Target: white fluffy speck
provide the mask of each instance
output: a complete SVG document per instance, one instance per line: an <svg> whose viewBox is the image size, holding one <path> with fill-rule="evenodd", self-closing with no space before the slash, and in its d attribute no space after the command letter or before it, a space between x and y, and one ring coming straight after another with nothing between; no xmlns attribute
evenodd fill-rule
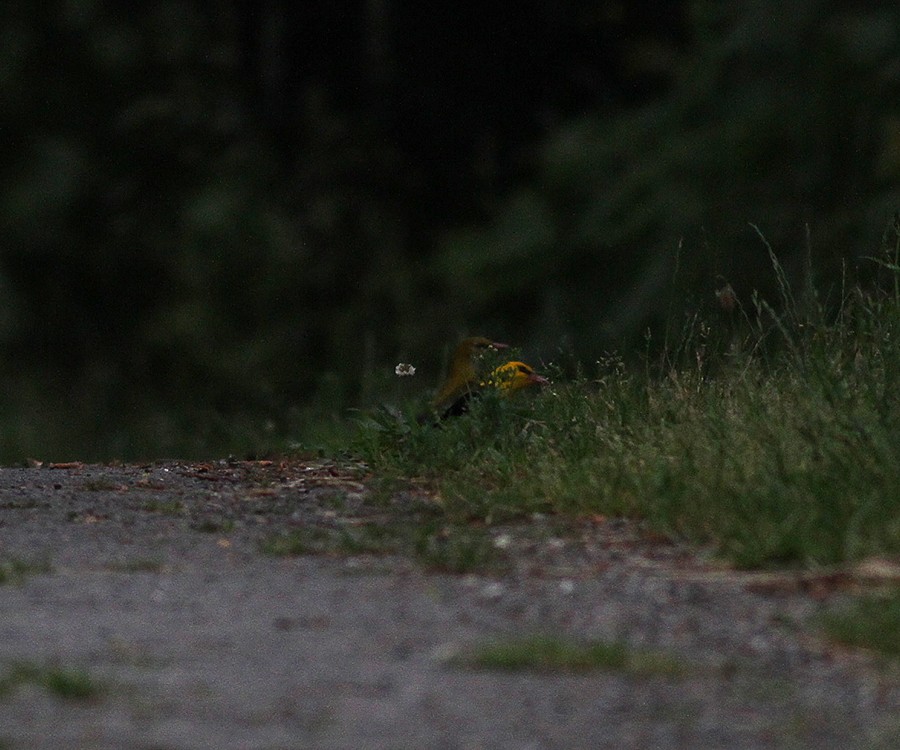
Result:
<svg viewBox="0 0 900 750"><path fill-rule="evenodd" d="M503 594L506 588L499 582L491 582L482 589L481 594L484 598L493 599L499 599Z"/></svg>

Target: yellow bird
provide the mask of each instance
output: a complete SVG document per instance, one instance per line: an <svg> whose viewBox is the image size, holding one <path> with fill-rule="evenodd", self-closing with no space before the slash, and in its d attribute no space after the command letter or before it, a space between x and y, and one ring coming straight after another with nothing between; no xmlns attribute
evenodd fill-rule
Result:
<svg viewBox="0 0 900 750"><path fill-rule="evenodd" d="M484 337L470 337L461 341L455 349L447 375L432 401L432 407L444 417L461 413L466 409L458 410L457 401L466 402L471 393L479 387L480 379L474 360L475 356L489 350L500 350L508 348L507 344L492 341Z"/></svg>
<svg viewBox="0 0 900 750"><path fill-rule="evenodd" d="M477 353L486 349L502 350L509 346L481 337L476 337L463 340L455 351L448 375L432 402L432 407L439 413L441 420L450 416L459 416L468 410L469 399L479 390L485 387L496 387L506 395L529 386L546 384L550 381L534 372L532 367L520 361L509 361L495 368L486 377L478 375L473 358Z"/></svg>

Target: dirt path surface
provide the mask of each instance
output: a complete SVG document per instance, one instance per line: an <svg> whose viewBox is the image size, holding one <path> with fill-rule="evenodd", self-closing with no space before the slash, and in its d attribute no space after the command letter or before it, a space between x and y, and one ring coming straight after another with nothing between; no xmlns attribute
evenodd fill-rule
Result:
<svg viewBox="0 0 900 750"><path fill-rule="evenodd" d="M599 519L567 524L547 519L485 531L503 562L480 573L430 573L416 555L378 553L371 532L402 519L412 525L435 501L405 492L387 493L358 471L327 462L126 465L0 468L0 678L0 748L144 748L339 749L747 748L892 748L900 746L900 678L897 667L821 640L814 619L852 586L850 577L740 574L716 565L702 555L642 534L634 524ZM674 674L630 669L573 673L508 672L473 669L459 659L486 641L537 633L616 641L666 654L685 668ZM100 692L82 699L48 689L35 674L86 673ZM313 554L270 554L299 530ZM367 546L345 531L367 529Z"/></svg>

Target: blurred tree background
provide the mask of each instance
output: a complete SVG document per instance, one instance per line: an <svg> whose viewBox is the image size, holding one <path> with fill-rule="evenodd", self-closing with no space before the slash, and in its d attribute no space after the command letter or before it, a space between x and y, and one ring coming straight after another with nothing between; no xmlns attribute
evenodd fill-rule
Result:
<svg viewBox="0 0 900 750"><path fill-rule="evenodd" d="M715 279L723 275L746 302L752 290L778 300L767 251L750 223L758 225L796 285L810 280L827 300L878 251L880 236L900 203L900 9L895 2L719 0L529 0L515 5L491 0L472 6L404 0L240 0L212 5L194 0L152 0L128 11L101 0L53 0L35 5L6 2L0 11L0 87L4 103L0 165L0 409L0 459L149 457L165 454L210 455L264 435L291 435L313 420L380 397L397 360L416 363L422 389L434 386L446 347L463 333L484 333L522 346L530 358L590 362L606 351L639 349L675 315L714 304Z"/></svg>

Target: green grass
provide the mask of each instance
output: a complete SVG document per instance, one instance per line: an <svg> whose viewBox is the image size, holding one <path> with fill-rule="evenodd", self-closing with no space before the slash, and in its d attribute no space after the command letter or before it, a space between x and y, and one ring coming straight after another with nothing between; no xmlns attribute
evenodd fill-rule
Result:
<svg viewBox="0 0 900 750"><path fill-rule="evenodd" d="M235 530L235 522L233 519L223 518L204 518L190 524L192 529L203 533L207 533L228 534Z"/></svg>
<svg viewBox="0 0 900 750"><path fill-rule="evenodd" d="M52 565L47 561L31 562L16 558L0 561L0 585L21 583L28 576L48 573L52 571Z"/></svg>
<svg viewBox="0 0 900 750"><path fill-rule="evenodd" d="M396 551L397 546L395 537L389 528L373 525L351 529L308 526L273 535L262 541L261 549L264 553L276 556L286 556L316 554L386 554Z"/></svg>
<svg viewBox="0 0 900 750"><path fill-rule="evenodd" d="M387 523L364 524L350 528L303 527L270 536L261 542L260 548L263 553L278 556L309 555L316 554L349 555L372 554L376 555L407 554L418 560L427 570L456 573L496 571L503 569L504 556L496 546L485 528L466 524L437 523L433 520L423 521L419 516L398 514Z"/></svg>
<svg viewBox="0 0 900 750"><path fill-rule="evenodd" d="M756 299L728 325L691 318L661 357L635 369L612 357L597 364L595 372L568 377L544 367L555 383L540 393L505 399L490 393L472 403L470 414L435 425L417 423L414 409L383 409L362 419L355 448L379 476L412 477L440 495L448 523L493 523L543 513L574 515L597 514L637 518L664 535L714 547L739 566L747 568L833 564L900 550L900 284L880 292L848 291L838 311L828 316L813 296L799 303L784 286L784 311L778 312ZM896 275L896 260L882 264Z"/></svg>
<svg viewBox="0 0 900 750"><path fill-rule="evenodd" d="M28 662L19 662L12 665L6 674L0 678L0 696L7 694L22 685L31 684L41 687L57 697L67 700L88 700L98 697L102 691L101 686L86 672L80 669L63 667L56 665L40 665Z"/></svg>
<svg viewBox="0 0 900 750"><path fill-rule="evenodd" d="M839 611L827 613L822 620L825 632L833 640L851 646L868 649L893 659L900 658L900 589L896 589L884 596L867 596L856 599L853 603Z"/></svg>
<svg viewBox="0 0 900 750"><path fill-rule="evenodd" d="M169 516L178 516L184 514L186 511L185 505L181 501L175 500L160 501L158 500L151 500L144 503L140 508L146 512Z"/></svg>
<svg viewBox="0 0 900 750"><path fill-rule="evenodd" d="M596 670L623 672L648 676L652 675L677 676L685 673L686 666L665 654L635 650L620 642L582 641L550 636L529 636L491 642L475 647L457 660L460 665L481 669L503 671L576 672Z"/></svg>
<svg viewBox="0 0 900 750"><path fill-rule="evenodd" d="M505 556L495 545L493 539L485 527L459 523L461 524L430 524L414 529L412 552L416 559L428 570L436 572L457 573L499 573L505 569Z"/></svg>

